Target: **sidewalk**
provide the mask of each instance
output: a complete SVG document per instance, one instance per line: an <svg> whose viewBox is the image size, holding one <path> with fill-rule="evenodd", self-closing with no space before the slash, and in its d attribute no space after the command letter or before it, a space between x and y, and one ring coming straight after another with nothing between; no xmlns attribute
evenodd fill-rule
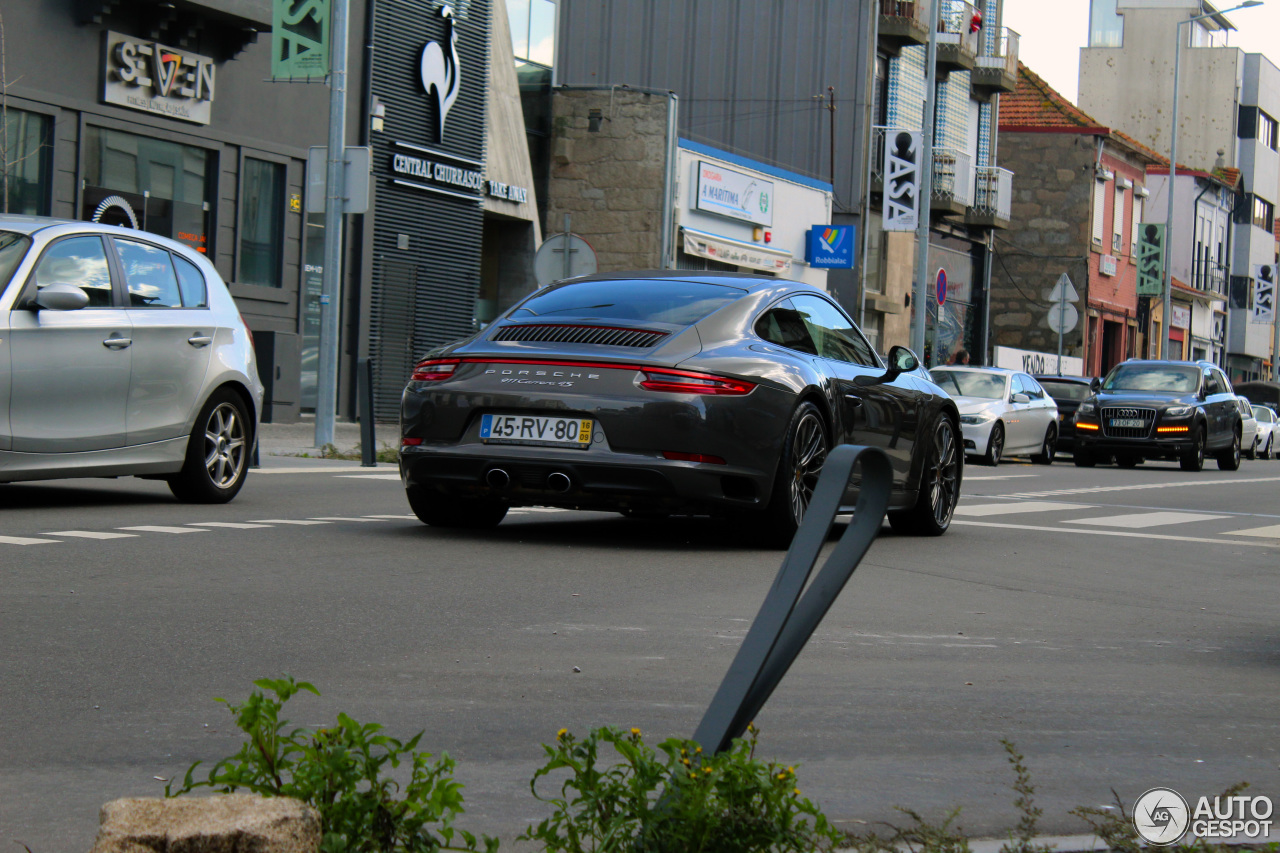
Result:
<svg viewBox="0 0 1280 853"><path fill-rule="evenodd" d="M304 415L297 423L287 424L264 423L260 425L259 444L260 456L320 456L320 449L315 446L315 423L313 415ZM361 428L359 423L340 421L334 423L334 437L333 444L339 452L357 452L361 442ZM399 443L399 425L395 423L379 423L374 426L377 440L376 447L380 449L385 446L396 448Z"/></svg>

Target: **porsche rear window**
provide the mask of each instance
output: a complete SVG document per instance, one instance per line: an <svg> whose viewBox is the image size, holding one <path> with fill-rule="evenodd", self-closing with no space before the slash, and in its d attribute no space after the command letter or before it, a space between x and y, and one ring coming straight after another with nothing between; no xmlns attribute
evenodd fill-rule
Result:
<svg viewBox="0 0 1280 853"><path fill-rule="evenodd" d="M536 292L511 313L512 318L561 318L606 320L623 320L689 326L747 293L743 289L721 285L668 279L576 282L549 288Z"/></svg>

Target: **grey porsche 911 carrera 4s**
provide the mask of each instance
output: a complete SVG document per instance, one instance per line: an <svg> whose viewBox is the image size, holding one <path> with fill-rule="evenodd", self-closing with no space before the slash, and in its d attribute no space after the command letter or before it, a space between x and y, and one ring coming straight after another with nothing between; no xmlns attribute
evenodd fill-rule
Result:
<svg viewBox="0 0 1280 853"><path fill-rule="evenodd" d="M894 529L937 536L948 530L960 491L963 463L956 406L942 389L926 380L912 351L894 346L884 362L845 313L819 288L793 281L746 274L663 271L598 275L566 280L535 291L477 334L431 351L417 364L402 397L400 471L411 509L427 525L476 528L498 525L510 507L539 506L614 511L647 519L672 514L728 515L775 544L788 543L803 518L828 451L840 442L876 446L888 453L895 474L889 516ZM852 507L859 487L856 472L845 497Z"/></svg>

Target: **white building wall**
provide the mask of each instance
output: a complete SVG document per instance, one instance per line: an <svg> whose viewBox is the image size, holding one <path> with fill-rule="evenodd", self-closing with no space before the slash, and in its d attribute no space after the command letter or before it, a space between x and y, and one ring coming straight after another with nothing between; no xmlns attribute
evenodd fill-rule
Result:
<svg viewBox="0 0 1280 853"><path fill-rule="evenodd" d="M774 250L781 250L791 253L791 271L780 276L827 288L827 270L811 268L805 261L807 233L810 227L831 224L831 192L786 180L774 174L753 170L739 163L720 160L680 147L678 151L677 225ZM755 176L772 183L774 189L772 226L761 226L771 234L772 241L754 240L754 223L719 215L697 209L698 176L697 171L699 161L715 164L727 170ZM744 272L758 273L762 271L743 268Z"/></svg>

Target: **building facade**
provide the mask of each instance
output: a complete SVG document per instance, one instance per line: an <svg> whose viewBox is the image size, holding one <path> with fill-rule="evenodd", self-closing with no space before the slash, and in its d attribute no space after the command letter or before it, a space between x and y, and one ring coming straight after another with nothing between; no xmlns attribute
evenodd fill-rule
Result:
<svg viewBox="0 0 1280 853"><path fill-rule="evenodd" d="M1248 54L1225 43L1234 24L1204 0L1091 0L1089 46L1080 51L1080 99L1082 109L1162 153L1170 151L1175 47L1180 55L1178 127L1178 168L1216 176L1218 165L1240 171L1229 237L1231 295L1224 366L1234 380L1273 378L1277 369L1275 321L1258 322L1254 306L1258 267L1276 262L1275 205L1280 199L1280 154L1277 149L1277 118L1280 114L1280 70L1262 54ZM1191 236L1198 216L1189 203L1177 214L1186 220L1174 229ZM1250 12L1238 11L1242 23Z"/></svg>

